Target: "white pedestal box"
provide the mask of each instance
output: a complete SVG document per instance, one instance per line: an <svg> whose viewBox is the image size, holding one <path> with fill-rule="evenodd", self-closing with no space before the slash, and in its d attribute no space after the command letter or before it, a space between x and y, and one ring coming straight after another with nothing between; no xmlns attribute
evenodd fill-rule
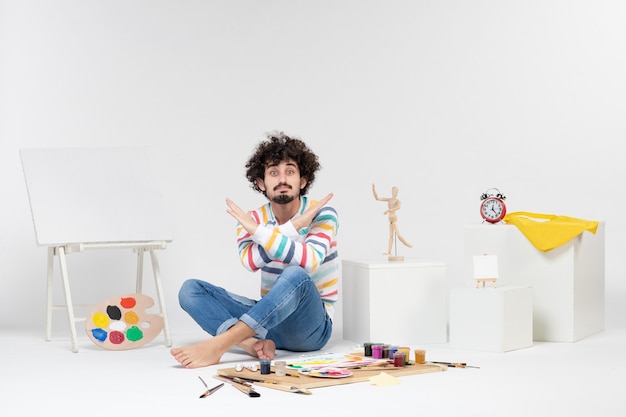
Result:
<svg viewBox="0 0 626 417"><path fill-rule="evenodd" d="M476 285L469 280L472 276L473 256L483 254L497 255L499 271L498 286L529 286L533 288L533 339L537 341L574 342L604 330L605 318L605 224L601 221L595 234L585 231L567 243L547 252L543 252L535 248L516 226L505 224L485 224L464 226L464 260L465 274L468 278L468 286Z"/></svg>
<svg viewBox="0 0 626 417"><path fill-rule="evenodd" d="M533 346L533 330L532 289L528 287L516 287L510 286L494 288L455 288L451 291L450 302L450 344L451 348L496 352L504 352Z"/></svg>
<svg viewBox="0 0 626 417"><path fill-rule="evenodd" d="M343 335L345 339L360 343L367 342L376 342L406 345L447 342L447 303L448 293L446 281L446 264L442 262L429 262L413 260L397 261L362 261L342 260L342 271Z"/></svg>

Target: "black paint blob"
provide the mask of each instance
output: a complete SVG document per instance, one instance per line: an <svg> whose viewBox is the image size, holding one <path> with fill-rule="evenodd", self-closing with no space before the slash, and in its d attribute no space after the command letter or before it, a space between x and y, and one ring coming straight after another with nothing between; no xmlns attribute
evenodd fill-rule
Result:
<svg viewBox="0 0 626 417"><path fill-rule="evenodd" d="M109 305L106 310L108 315L110 319L115 320L120 320L122 316L122 315L121 311L119 307L114 305Z"/></svg>

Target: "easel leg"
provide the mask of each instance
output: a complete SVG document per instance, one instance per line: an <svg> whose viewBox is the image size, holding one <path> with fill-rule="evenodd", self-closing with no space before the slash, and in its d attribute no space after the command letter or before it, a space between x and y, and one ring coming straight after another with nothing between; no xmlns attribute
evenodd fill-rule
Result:
<svg viewBox="0 0 626 417"><path fill-rule="evenodd" d="M144 259L143 255L144 253L144 249L137 249L137 268L136 289L136 293L140 294L142 293L142 289L143 269Z"/></svg>
<svg viewBox="0 0 626 417"><path fill-rule="evenodd" d="M150 254L151 258L152 266L155 282L155 286L160 306L161 313L164 321L164 325L163 329L165 338L165 345L169 347L173 344L172 343L170 333L168 320L167 318L165 304L160 276L160 271L158 262L156 254L154 250L150 250Z"/></svg>
<svg viewBox="0 0 626 417"><path fill-rule="evenodd" d="M47 296L46 319L46 332L45 341L51 341L52 337L52 325L53 287L53 272L55 251L55 247L48 247L47 270Z"/></svg>
<svg viewBox="0 0 626 417"><path fill-rule="evenodd" d="M77 334L75 324L76 321L74 313L70 289L65 256L65 248L61 246L56 248L59 261L60 267L64 290L66 307L68 318L71 334L72 351L75 353L78 352Z"/></svg>

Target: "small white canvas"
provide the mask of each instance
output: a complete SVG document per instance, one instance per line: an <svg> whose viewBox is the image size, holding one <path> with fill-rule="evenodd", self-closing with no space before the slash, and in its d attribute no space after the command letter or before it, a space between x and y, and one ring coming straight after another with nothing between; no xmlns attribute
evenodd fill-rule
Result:
<svg viewBox="0 0 626 417"><path fill-rule="evenodd" d="M478 255L473 257L473 267L474 279L498 278L498 264L497 255L488 255Z"/></svg>

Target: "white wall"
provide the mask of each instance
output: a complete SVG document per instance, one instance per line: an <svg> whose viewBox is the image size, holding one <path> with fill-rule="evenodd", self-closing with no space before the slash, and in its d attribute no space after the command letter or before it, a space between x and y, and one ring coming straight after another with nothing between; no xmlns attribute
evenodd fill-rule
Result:
<svg viewBox="0 0 626 417"><path fill-rule="evenodd" d="M0 328L44 328L46 249L37 247L18 150L27 147L148 145L152 148L175 240L160 256L171 326L175 333L200 331L177 305L176 293L183 280L190 276L208 279L254 297L259 283L238 264L232 219L225 213L227 196L248 209L265 202L245 183L243 163L266 131L277 129L304 138L319 155L324 168L310 194L319 198L331 190L340 216L340 244L343 258L379 257L386 247L387 227L384 203L374 201L370 185L375 182L381 196L389 195L392 186L399 186L402 205L398 227L415 248L398 250L407 257L446 261L451 286L463 282L463 225L479 222L480 193L496 186L506 195L509 211L533 211L606 221L607 328L625 324L625 268L622 240L626 225L622 212L626 100L626 9L622 0L462 1L364 0L334 1L271 0L188 1L0 0L0 172L2 195L0 209ZM98 302L109 296L133 290L133 255L125 252L77 255L69 258L76 302ZM56 312L55 323L63 327L64 315Z"/></svg>

